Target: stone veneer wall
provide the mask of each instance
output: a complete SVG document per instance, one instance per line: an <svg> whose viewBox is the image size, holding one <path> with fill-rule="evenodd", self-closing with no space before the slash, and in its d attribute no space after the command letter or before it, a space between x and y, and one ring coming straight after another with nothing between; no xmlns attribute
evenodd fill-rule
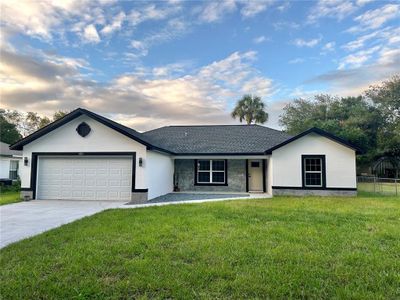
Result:
<svg viewBox="0 0 400 300"><path fill-rule="evenodd" d="M357 191L355 190L323 190L307 190L299 188L300 189L274 189L273 187L273 195L279 195L300 196L347 196L351 197L353 196L357 196Z"/></svg>
<svg viewBox="0 0 400 300"><path fill-rule="evenodd" d="M195 177L194 172L195 172L193 159L175 159L175 176L178 176L178 186L180 189L180 191L188 191L221 192L246 192L246 159L232 159L227 161L227 170L228 186L198 186L194 185L194 181Z"/></svg>

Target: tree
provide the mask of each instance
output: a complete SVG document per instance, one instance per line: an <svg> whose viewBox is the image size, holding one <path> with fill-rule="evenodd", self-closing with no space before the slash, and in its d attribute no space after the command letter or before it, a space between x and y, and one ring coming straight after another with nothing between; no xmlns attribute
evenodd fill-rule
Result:
<svg viewBox="0 0 400 300"><path fill-rule="evenodd" d="M304 131L312 127L317 127L330 132L351 142L362 147L368 154L358 157L358 161L360 166L369 164L377 154L378 133L382 123L382 119L377 108L372 105L366 98L360 97L349 97L343 98L333 97L329 95L316 95L313 100L297 99L285 106L279 121L286 131L294 135Z"/></svg>
<svg viewBox="0 0 400 300"><path fill-rule="evenodd" d="M53 115L52 120L46 116L42 117L35 112L22 113L18 111L14 110L1 110L3 116L8 123L14 124L19 133L24 137L57 120L69 113L66 111L56 111Z"/></svg>
<svg viewBox="0 0 400 300"><path fill-rule="evenodd" d="M256 96L244 95L237 103L231 115L234 119L238 118L241 123L244 119L248 125L255 123L265 123L268 119L268 114L265 110L265 105L260 97Z"/></svg>
<svg viewBox="0 0 400 300"><path fill-rule="evenodd" d="M12 144L22 138L15 125L9 122L4 116L4 110L0 110L0 140L5 143L10 144Z"/></svg>
<svg viewBox="0 0 400 300"><path fill-rule="evenodd" d="M378 136L378 148L377 150L380 155L400 159L400 76L396 75L379 85L371 86L365 93L367 98L372 101L373 105L379 113L382 123L379 129Z"/></svg>
<svg viewBox="0 0 400 300"><path fill-rule="evenodd" d="M65 111L59 110L60 111L56 111L53 115L53 119L52 120L53 122L59 119L60 119L69 113L69 111Z"/></svg>

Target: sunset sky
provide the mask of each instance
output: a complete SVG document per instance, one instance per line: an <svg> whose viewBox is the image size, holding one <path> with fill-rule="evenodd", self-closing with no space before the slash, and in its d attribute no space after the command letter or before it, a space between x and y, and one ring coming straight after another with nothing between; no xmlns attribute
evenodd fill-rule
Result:
<svg viewBox="0 0 400 300"><path fill-rule="evenodd" d="M51 115L56 110L71 110L78 107L83 107L139 130L147 130L165 125L188 124L234 124L238 122L229 116L236 101L245 93L260 95L266 103L270 118L266 126L278 128L278 118L285 104L299 97L309 97L317 93L329 93L337 95L356 95L369 86L387 78L400 70L400 5L398 1L334 1L314 2L262 1L187 2L183 1L145 2L89 1L1 1L1 36L0 83L2 108L37 112L43 115Z"/></svg>

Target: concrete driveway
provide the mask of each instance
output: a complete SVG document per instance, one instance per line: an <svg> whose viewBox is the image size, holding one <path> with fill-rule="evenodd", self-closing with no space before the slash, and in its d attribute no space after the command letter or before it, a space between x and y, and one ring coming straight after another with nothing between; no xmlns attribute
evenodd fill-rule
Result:
<svg viewBox="0 0 400 300"><path fill-rule="evenodd" d="M122 207L125 202L103 201L71 201L49 200L36 200L28 202L23 202L0 206L0 248L4 247L9 244L40 233L87 216L89 216L106 209L113 208Z"/></svg>

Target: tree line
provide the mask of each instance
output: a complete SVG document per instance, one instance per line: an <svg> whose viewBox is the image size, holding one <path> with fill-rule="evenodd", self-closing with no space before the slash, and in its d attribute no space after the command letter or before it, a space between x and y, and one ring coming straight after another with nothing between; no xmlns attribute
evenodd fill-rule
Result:
<svg viewBox="0 0 400 300"><path fill-rule="evenodd" d="M317 127L330 132L351 142L358 145L365 150L366 153L358 158L358 162L361 166L366 165L380 157L384 156L390 159L394 166L400 167L400 76L394 76L388 80L384 81L380 84L372 86L361 95L357 97L336 97L329 95L317 95L312 99L296 99L284 107L283 113L280 117L280 124L289 134L297 134L311 127Z"/></svg>
<svg viewBox="0 0 400 300"><path fill-rule="evenodd" d="M279 119L279 123L288 134L296 135L312 127L317 127L330 132L355 144L364 149L366 153L358 158L358 166L367 166L373 161L380 157L387 157L393 165L400 169L400 76L396 75L378 85L373 85L357 97L339 97L326 94L316 95L311 99L298 98L286 105ZM263 123L269 118L264 105L260 97L245 94L237 103L232 112L232 118L239 118L240 122L244 121L248 124L257 123Z"/></svg>
<svg viewBox="0 0 400 300"><path fill-rule="evenodd" d="M31 112L23 113L16 110L10 110L0 109L0 133L1 141L5 143L12 144L24 137L57 120L61 118L69 112L67 111L61 111L61 110L54 112L52 118L45 116L40 116L35 112Z"/></svg>

